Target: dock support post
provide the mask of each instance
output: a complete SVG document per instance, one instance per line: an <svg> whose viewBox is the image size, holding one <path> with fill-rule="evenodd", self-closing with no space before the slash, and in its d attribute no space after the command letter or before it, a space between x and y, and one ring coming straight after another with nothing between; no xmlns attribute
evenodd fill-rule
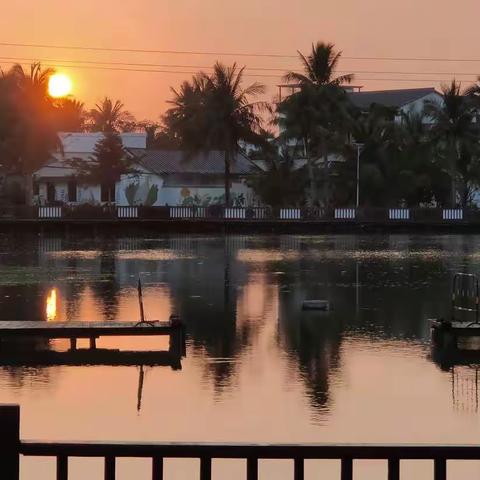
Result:
<svg viewBox="0 0 480 480"><path fill-rule="evenodd" d="M0 444L0 456L1 474L2 480L19 480L19 457L20 437L20 407L17 405L0 405L0 423L1 427Z"/></svg>
<svg viewBox="0 0 480 480"><path fill-rule="evenodd" d="M91 350L95 350L96 348L96 339L95 337L91 337L90 340L90 348Z"/></svg>
<svg viewBox="0 0 480 480"><path fill-rule="evenodd" d="M70 350L72 351L76 351L77 347L77 339L75 338L70 338Z"/></svg>

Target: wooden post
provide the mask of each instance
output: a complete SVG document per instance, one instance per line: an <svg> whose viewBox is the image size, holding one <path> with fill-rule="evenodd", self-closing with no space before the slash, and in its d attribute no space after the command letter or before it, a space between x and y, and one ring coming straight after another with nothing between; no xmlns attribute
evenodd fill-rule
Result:
<svg viewBox="0 0 480 480"><path fill-rule="evenodd" d="M76 338L70 338L70 350L72 351L76 351L77 346L76 342Z"/></svg>
<svg viewBox="0 0 480 480"><path fill-rule="evenodd" d="M90 348L91 350L95 350L96 348L96 339L95 337L91 337L90 340Z"/></svg>
<svg viewBox="0 0 480 480"><path fill-rule="evenodd" d="M20 407L17 405L0 405L0 462L1 476L2 480L19 480L19 458L20 436Z"/></svg>

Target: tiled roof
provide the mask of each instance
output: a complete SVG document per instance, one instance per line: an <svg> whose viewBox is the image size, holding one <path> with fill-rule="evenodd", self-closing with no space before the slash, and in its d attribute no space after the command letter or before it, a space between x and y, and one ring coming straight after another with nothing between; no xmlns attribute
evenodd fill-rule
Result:
<svg viewBox="0 0 480 480"><path fill-rule="evenodd" d="M146 169L158 174L177 174L181 173L194 174L224 174L224 153L221 151L212 151L190 155L186 152L182 151L156 150L134 149L128 149L139 161ZM241 154L237 154L231 165L231 173L238 175L246 175L254 172L258 167L251 162L247 157Z"/></svg>
<svg viewBox="0 0 480 480"><path fill-rule="evenodd" d="M352 102L359 108L367 108L374 104L378 104L390 107L399 108L412 102L423 98L433 93L436 93L440 96L433 87L431 88L399 89L397 90L372 91L356 92L349 92L348 95Z"/></svg>
<svg viewBox="0 0 480 480"><path fill-rule="evenodd" d="M63 132L58 134L62 143L65 154L72 153L93 153L96 143L104 137L103 133ZM120 134L124 147L129 148L144 148L146 145L146 133L127 132Z"/></svg>

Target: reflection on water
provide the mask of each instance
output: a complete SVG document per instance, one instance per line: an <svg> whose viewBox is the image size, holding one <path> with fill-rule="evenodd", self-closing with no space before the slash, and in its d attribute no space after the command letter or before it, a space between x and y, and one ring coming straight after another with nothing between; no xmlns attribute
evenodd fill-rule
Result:
<svg viewBox="0 0 480 480"><path fill-rule="evenodd" d="M52 288L54 289L51 289L47 297L46 302L46 320L49 321L53 321L56 319L57 313L57 292L56 288Z"/></svg>
<svg viewBox="0 0 480 480"><path fill-rule="evenodd" d="M178 313L187 325L187 356L182 362L182 371L164 367L110 366L3 367L0 371L0 402L21 402L23 415L22 436L32 438L190 441L479 443L476 369L480 362L472 356L464 366L431 352L427 318L449 315L450 282L455 271L480 273L480 240L473 236L328 235L324 236L233 236L229 237L179 236L152 238L100 238L95 241L83 238L36 237L32 240L0 238L0 319L58 320L139 320L137 281L141 276L146 319L166 319ZM158 338L140 339L104 339L99 347L156 350ZM366 462L358 465L359 478L380 479L385 467ZM333 309L329 312L301 311L305 299L328 299ZM25 461L24 473L35 472L39 480L45 479L52 466ZM242 469L218 463L217 478L241 478ZM289 470L266 462L261 469L273 478L289 478ZM308 467L313 477L338 471L337 464ZM99 475L95 467L83 466L71 478ZM465 478L466 466L454 466L451 478ZM171 472L174 478L187 478L189 470L186 466ZM125 464L119 478L132 478L132 468ZM431 471L406 464L405 472Z"/></svg>

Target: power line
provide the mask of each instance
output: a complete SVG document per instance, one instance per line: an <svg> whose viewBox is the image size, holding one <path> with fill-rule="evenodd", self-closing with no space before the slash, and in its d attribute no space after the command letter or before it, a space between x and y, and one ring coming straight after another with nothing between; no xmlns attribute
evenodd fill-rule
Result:
<svg viewBox="0 0 480 480"><path fill-rule="evenodd" d="M138 53L159 54L195 55L216 56L253 57L280 58L298 58L298 55L275 54L242 52L219 52L183 50L166 50L144 49L100 47L94 46L62 45L46 44L24 43L0 42L0 46L28 48L41 48L71 50L95 51L114 52ZM342 56L342 59L347 60L391 61L417 61L440 62L471 62L480 63L480 59L466 58L444 58L422 57L391 57L369 56Z"/></svg>
<svg viewBox="0 0 480 480"><path fill-rule="evenodd" d="M87 69L92 70L122 71L123 72L148 73L174 74L189 75L194 75L199 72L191 71L181 71L150 69L144 69L104 67L98 66L73 65L43 64L47 67L58 68ZM413 78L375 78L357 77L356 79L360 81L371 81L394 82L400 82L441 83L446 81L446 79L441 79L427 78L423 79ZM277 75L255 74L246 74L245 77L250 77L271 78L279 80L284 77ZM0 59L0 64L6 64L9 62L2 62ZM28 63L22 64L28 66Z"/></svg>
<svg viewBox="0 0 480 480"><path fill-rule="evenodd" d="M170 68L187 68L210 69L214 67L206 67L194 65L151 64L135 63L113 62L79 61L74 60L34 59L30 59L22 57L0 57L0 63L7 64L19 63L28 67L29 63L21 63L24 61L34 62L39 60L45 67L62 68L69 68L95 70L101 70L127 72L154 73L164 73L194 75L199 71L171 70L163 70L147 68L143 69L139 68L121 68L120 65L131 66L159 67ZM357 70L339 70L338 73L344 73L348 72L356 74L385 75L445 75L457 77L461 76L476 77L478 74L465 72L461 73L449 72L416 72ZM387 80L398 81L420 81L431 82L436 81L441 82L447 79L415 79L401 78L383 79L378 80L387 81ZM275 78L282 79L283 75L251 74L244 74L248 77ZM252 70L261 71L284 71L281 69L274 69L257 67L253 68L246 67L246 71ZM357 80L377 80L372 78L365 78L357 77ZM112 67L104 66L106 65L112 65Z"/></svg>
<svg viewBox="0 0 480 480"><path fill-rule="evenodd" d="M191 51L169 50L134 49L130 48L112 48L102 47L80 46L53 45L39 44L9 43L5 42L0 42L0 46L18 47L41 48L72 50L102 51L109 52L143 53L166 54L194 55L217 56L255 57L284 58L297 58L296 55L269 54L251 53L243 53L239 52L235 53L228 52L209 52Z"/></svg>
<svg viewBox="0 0 480 480"><path fill-rule="evenodd" d="M20 61L37 62L55 64L65 63L72 64L101 65L133 67L147 67L170 68L184 68L205 70L215 68L212 66L190 65L169 64L147 63L120 62L102 61L56 59L44 58L10 57L0 57L0 60L16 62ZM469 72L439 72L417 71L411 71L359 70L338 70L337 73L370 74L378 74L382 75L386 74L415 75L428 75L469 76L477 76L477 73ZM244 70L251 71L268 71L287 72L289 68L252 67L246 66Z"/></svg>

